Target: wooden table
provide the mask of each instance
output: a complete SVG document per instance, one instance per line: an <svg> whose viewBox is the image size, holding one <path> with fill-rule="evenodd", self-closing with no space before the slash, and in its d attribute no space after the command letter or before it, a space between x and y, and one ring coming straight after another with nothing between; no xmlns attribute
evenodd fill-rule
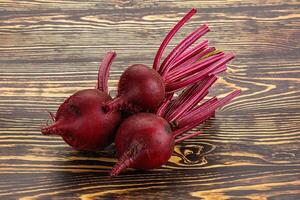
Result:
<svg viewBox="0 0 300 200"><path fill-rule="evenodd" d="M1 0L0 5L0 193L0 199L128 199L281 199L300 199L300 52L300 3L296 0L236 0L218 1L214 0L161 2L153 1L102 1L97 0L83 1L26 1ZM144 63L151 66L154 55L162 39L171 27L192 7L198 8L198 15L193 18L173 40L171 47L199 25L207 21L212 30L205 38L209 38L211 45L226 51L233 51L238 55L226 74L223 74L211 92L220 95L227 93L235 88L243 89L242 95L218 112L215 118L206 123L202 128L206 134L177 145L173 155L167 165L159 169L145 172L128 170L117 178L108 177L107 172L115 162L112 148L96 153L84 153L73 150L57 137L47 137L40 134L40 127L44 126L49 118L47 110L54 111L65 98L80 89L95 87L98 64L108 50L115 50L118 54L112 69L110 83L111 89L115 89L120 73L128 66L135 63Z"/></svg>

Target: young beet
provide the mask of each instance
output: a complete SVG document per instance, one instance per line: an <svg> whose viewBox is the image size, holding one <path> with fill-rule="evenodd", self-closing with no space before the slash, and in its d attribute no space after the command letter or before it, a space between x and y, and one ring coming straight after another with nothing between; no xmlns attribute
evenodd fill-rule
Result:
<svg viewBox="0 0 300 200"><path fill-rule="evenodd" d="M127 68L121 76L118 85L118 93L116 97L105 105L105 109L108 113L114 110L124 110L133 112L146 111L154 111L161 105L165 98L172 96L175 92L195 83L198 81L207 77L213 73L217 74L224 71L224 64L235 57L231 54L226 55L221 52L215 52L215 48L208 47L208 40L203 41L191 48L190 47L202 36L210 30L206 24L199 27L178 44L166 57L160 66L160 59L162 56L164 50L172 38L181 27L197 12L193 9L183 17L171 30L167 35L160 46L154 59L153 68L150 68L142 64L133 65Z"/></svg>
<svg viewBox="0 0 300 200"><path fill-rule="evenodd" d="M159 106L162 102L165 96L165 88L163 80L159 73L152 69L144 65L140 64L135 64L125 70L120 79L118 85L118 95L113 101L109 102L105 108L109 111L116 110L125 110L135 112L142 110L150 110Z"/></svg>
<svg viewBox="0 0 300 200"><path fill-rule="evenodd" d="M41 132L46 135L60 135L64 140L67 143L75 149L80 150L87 150L91 151L96 150L101 150L113 142L116 130L121 120L121 114L117 111L109 113L105 113L102 108L104 104L112 99L108 94L108 88L107 83L109 74L109 70L116 53L109 51L103 60L99 68L98 79L97 85L95 89L90 89L80 90L65 100L60 106L55 116L51 114L52 119L55 123L47 127L42 128Z"/></svg>
<svg viewBox="0 0 300 200"><path fill-rule="evenodd" d="M213 75L200 82L202 83L195 84L187 89L177 98L173 100L169 100L165 101L156 114L150 113L141 113L135 114L129 117L122 122L117 132L115 140L115 144L117 152L118 161L110 172L110 176L116 176L126 168L132 168L146 170L157 168L166 163L172 154L175 144L187 139L202 134L198 132L184 136L178 137L206 120L214 115L216 109L223 106L240 93L240 90L235 91L223 98L219 100L215 97L198 106L197 104L206 96L210 87L217 79L214 75Z"/></svg>

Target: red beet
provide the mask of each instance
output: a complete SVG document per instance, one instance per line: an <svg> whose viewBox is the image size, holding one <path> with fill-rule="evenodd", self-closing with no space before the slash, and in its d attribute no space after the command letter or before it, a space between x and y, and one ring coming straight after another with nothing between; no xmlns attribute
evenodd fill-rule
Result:
<svg viewBox="0 0 300 200"><path fill-rule="evenodd" d="M168 122L164 119L154 114L150 113L138 113L127 118L120 126L118 130L115 142L116 147L117 151L117 155L120 159L118 163L115 167L116 170L112 170L112 175L117 175L121 169L128 167L146 170L155 168L159 167L167 161L170 157L172 153L174 146L174 141L171 128Z"/></svg>
<svg viewBox="0 0 300 200"><path fill-rule="evenodd" d="M160 60L164 50L172 38L181 27L197 12L193 9L183 17L171 30L167 35L160 46L154 59L153 68L148 68L147 66L140 64L129 67L121 76L118 87L118 93L115 99L114 99L105 105L105 109L109 112L115 110L125 110L134 112L143 111L154 111L160 106L166 97L170 97L177 91L181 90L186 87L192 85L198 81L204 79L213 74L218 74L222 72L226 69L225 64L235 56L232 54L225 54L219 51L217 53L214 48L208 46L208 42L206 39L193 47L191 47L199 38L209 31L208 25L204 24L195 30L184 39L169 53L160 65Z"/></svg>
<svg viewBox="0 0 300 200"><path fill-rule="evenodd" d="M55 116L52 117L55 123L41 130L44 135L60 135L65 141L67 143L75 149L80 150L101 150L113 142L116 130L121 120L121 116L119 112L105 113L102 108L105 103L112 99L107 93L108 89L107 82L109 73L109 69L113 60L116 55L114 52L109 52L103 60L99 69L97 89L90 89L80 90L65 100L60 106Z"/></svg>
<svg viewBox="0 0 300 200"><path fill-rule="evenodd" d="M197 104L206 96L210 87L217 79L213 74L212 76L188 88L177 98L172 100L168 99L166 101L160 108L156 114L148 113L141 113L135 114L129 117L122 122L117 132L115 143L117 152L118 160L116 164L113 168L110 173L111 176L116 176L122 171L127 168L132 168L146 170L157 168L166 163L172 154L175 143L178 143L184 140L202 134L198 132L184 136L181 136L183 133L190 130L214 115L216 109L223 106L240 93L239 89L236 91L219 100L215 97L198 106Z"/></svg>
<svg viewBox="0 0 300 200"><path fill-rule="evenodd" d="M126 69L123 74L122 74L118 84L118 96L114 100L110 102L106 105L106 109L110 111L113 110L129 110L135 112L142 110L150 110L158 107L162 102L165 96L165 89L164 82L161 76L154 70L144 65L140 64L136 64Z"/></svg>

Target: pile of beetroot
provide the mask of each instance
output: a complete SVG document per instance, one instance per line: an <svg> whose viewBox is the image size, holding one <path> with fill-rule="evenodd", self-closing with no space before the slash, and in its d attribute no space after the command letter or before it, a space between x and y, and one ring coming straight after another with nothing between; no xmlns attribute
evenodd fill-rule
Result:
<svg viewBox="0 0 300 200"><path fill-rule="evenodd" d="M50 113L54 124L42 129L42 133L46 135L60 135L73 149L92 151L102 150L114 142L117 154L118 160L110 172L110 176L116 176L126 168L132 168L146 170L157 168L166 163L172 154L175 144L203 133L201 132L187 133L214 115L215 110L223 106L239 94L239 89L222 98L214 97L204 101L210 88L217 79L217 75L226 70L227 63L235 56L231 53L227 54L208 46L207 39L192 46L199 38L209 31L208 25L202 25L190 34L171 50L171 51L161 63L162 54L175 33L197 12L193 8L175 25L167 35L160 46L154 59L152 68L142 64L136 64L127 68L121 76L118 85L117 95L113 99L108 92L108 80L110 67L116 56L116 52L108 52L101 63L98 74L98 82L95 89L80 90L65 100L58 109L55 115Z"/></svg>

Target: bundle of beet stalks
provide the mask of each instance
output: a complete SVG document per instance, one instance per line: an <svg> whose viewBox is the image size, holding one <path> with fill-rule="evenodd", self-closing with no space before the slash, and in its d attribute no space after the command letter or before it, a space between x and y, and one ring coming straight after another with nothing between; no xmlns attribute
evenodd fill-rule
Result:
<svg viewBox="0 0 300 200"><path fill-rule="evenodd" d="M157 168L166 163L172 154L175 144L192 137L202 134L201 130L200 132L187 133L214 115L216 110L226 104L239 94L241 90L237 90L222 98L214 97L208 100L204 100L208 93L210 88L217 80L217 75L226 70L227 63L235 57L232 53L225 53L208 46L208 41L204 40L195 45L192 45L202 36L209 31L209 27L205 24L196 29L172 49L161 63L161 59L165 49L172 38L181 27L195 14L196 10L192 9L175 25L163 40L155 56L152 68L142 64L136 64L129 67L124 71L120 78L116 97L112 98L108 91L108 81L110 66L116 56L116 52L108 52L101 63L98 74L97 88L81 90L69 97L60 106L55 114L50 113L53 123L49 126L41 129L44 135L59 135L71 146L75 149L80 150L94 151L101 150L114 142L117 154L118 160L110 172L110 176L116 176L126 168L132 168L146 170Z"/></svg>

